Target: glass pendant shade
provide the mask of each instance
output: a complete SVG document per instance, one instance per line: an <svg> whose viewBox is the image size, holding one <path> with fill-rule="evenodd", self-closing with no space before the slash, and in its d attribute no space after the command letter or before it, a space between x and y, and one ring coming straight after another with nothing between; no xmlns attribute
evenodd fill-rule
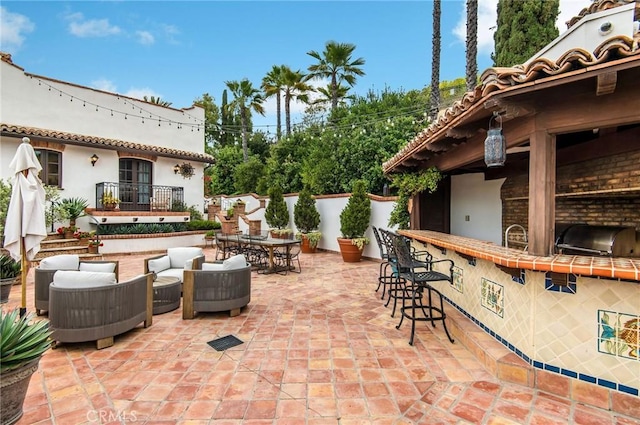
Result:
<svg viewBox="0 0 640 425"><path fill-rule="evenodd" d="M489 128L484 144L485 151L484 158L487 167L495 167L504 166L506 159L506 139L503 134L501 126L498 128ZM491 119L490 124L491 126Z"/></svg>

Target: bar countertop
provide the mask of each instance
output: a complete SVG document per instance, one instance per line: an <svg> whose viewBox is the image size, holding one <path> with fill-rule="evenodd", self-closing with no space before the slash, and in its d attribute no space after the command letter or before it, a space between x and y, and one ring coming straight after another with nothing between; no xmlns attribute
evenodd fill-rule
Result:
<svg viewBox="0 0 640 425"><path fill-rule="evenodd" d="M602 278L631 280L640 283L640 258L620 258L568 255L536 256L517 249L503 247L490 242L426 230L399 230L398 233L419 241L429 243L437 247L455 251L461 254L479 259L483 259L508 268L518 268L543 272L572 273L577 275L603 277Z"/></svg>

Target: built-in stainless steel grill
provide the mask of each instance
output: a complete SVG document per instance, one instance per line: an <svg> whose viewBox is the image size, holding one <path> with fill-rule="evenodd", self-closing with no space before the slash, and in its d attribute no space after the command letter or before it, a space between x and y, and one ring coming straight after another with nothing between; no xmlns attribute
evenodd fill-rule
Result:
<svg viewBox="0 0 640 425"><path fill-rule="evenodd" d="M636 232L634 227L593 225L581 224L574 224L570 225L556 225L556 247L561 254L580 255L593 255L615 257L634 257L638 255L634 251L636 244Z"/></svg>

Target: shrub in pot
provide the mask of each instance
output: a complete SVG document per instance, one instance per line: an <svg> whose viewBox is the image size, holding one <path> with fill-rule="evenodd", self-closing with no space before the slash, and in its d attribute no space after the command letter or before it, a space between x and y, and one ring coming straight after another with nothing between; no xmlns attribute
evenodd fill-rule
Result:
<svg viewBox="0 0 640 425"><path fill-rule="evenodd" d="M23 413L23 404L32 374L37 370L39 361L43 354L50 348L51 344L49 337L51 333L47 321L33 321L33 313L19 317L17 308L11 312L7 313L0 312L0 424L12 424L18 421Z"/></svg>
<svg viewBox="0 0 640 425"><path fill-rule="evenodd" d="M365 237L365 233L369 225L371 216L371 202L366 192L366 183L362 180L356 180L353 185L353 190L347 204L340 214L340 229L342 236L338 241L344 262L359 262L365 245L369 243L369 239Z"/></svg>
<svg viewBox="0 0 640 425"><path fill-rule="evenodd" d="M301 250L306 253L315 252L318 242L321 237L321 233L317 230L320 223L320 215L316 207L316 202L308 188L306 186L299 194L298 200L294 206L294 223L298 231L296 238L302 240Z"/></svg>
<svg viewBox="0 0 640 425"><path fill-rule="evenodd" d="M0 257L0 303L6 303L8 300L12 285L19 282L18 278L21 274L21 264L19 261L15 261L11 256L2 254Z"/></svg>
<svg viewBox="0 0 640 425"><path fill-rule="evenodd" d="M274 186L270 188L268 193L270 201L265 210L265 219L267 223L272 229L272 233L276 236L280 237L283 235L291 232L291 230L287 228L289 221L289 213L287 205L284 199L282 191L279 186Z"/></svg>
<svg viewBox="0 0 640 425"><path fill-rule="evenodd" d="M86 215L85 209L90 205L86 199L77 197L78 198L66 198L61 200L59 205L64 217L70 221L70 227L75 227L77 219Z"/></svg>

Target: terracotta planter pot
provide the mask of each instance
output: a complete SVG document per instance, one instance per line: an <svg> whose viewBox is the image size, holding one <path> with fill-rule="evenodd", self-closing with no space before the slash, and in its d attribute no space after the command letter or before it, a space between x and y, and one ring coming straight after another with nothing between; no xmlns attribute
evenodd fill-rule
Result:
<svg viewBox="0 0 640 425"><path fill-rule="evenodd" d="M64 238L65 239L74 239L74 232L66 232L65 231L63 239Z"/></svg>
<svg viewBox="0 0 640 425"><path fill-rule="evenodd" d="M301 238L301 252L304 253L315 253L317 248L317 245L312 247L311 246L308 238L304 235L302 235Z"/></svg>
<svg viewBox="0 0 640 425"><path fill-rule="evenodd" d="M90 240L89 238L79 238L81 239L77 239L79 240L79 244L83 246L88 245L88 244Z"/></svg>
<svg viewBox="0 0 640 425"><path fill-rule="evenodd" d="M0 385L0 391L3 395L0 399L0 423L5 424L13 424L19 420L23 414L23 405L31 377L37 369L40 358L35 360L20 368L1 374Z"/></svg>
<svg viewBox="0 0 640 425"><path fill-rule="evenodd" d="M93 254L98 254L99 250L99 247L96 245L88 245L88 253Z"/></svg>
<svg viewBox="0 0 640 425"><path fill-rule="evenodd" d="M10 294L12 286L20 283L20 276L13 278L0 279L0 303L4 303L8 302L8 298Z"/></svg>
<svg viewBox="0 0 640 425"><path fill-rule="evenodd" d="M360 262L362 257L362 251L357 246L352 244L352 239L337 238L340 249L341 254L344 262Z"/></svg>

